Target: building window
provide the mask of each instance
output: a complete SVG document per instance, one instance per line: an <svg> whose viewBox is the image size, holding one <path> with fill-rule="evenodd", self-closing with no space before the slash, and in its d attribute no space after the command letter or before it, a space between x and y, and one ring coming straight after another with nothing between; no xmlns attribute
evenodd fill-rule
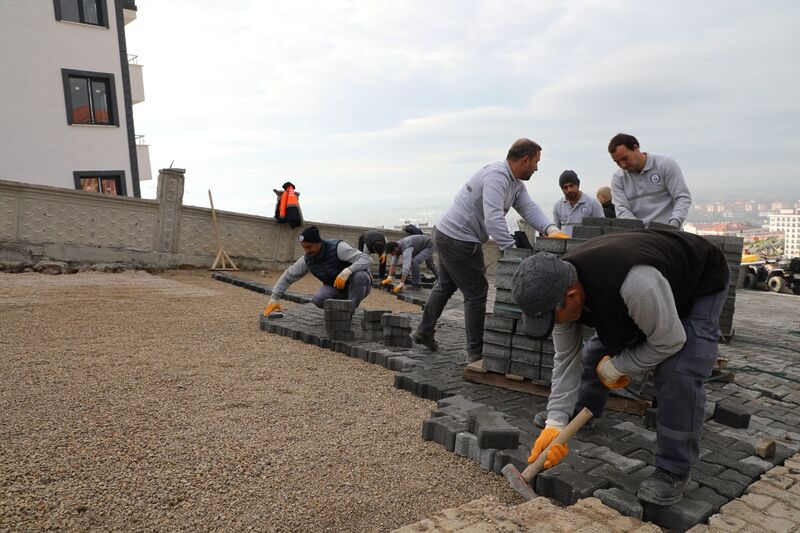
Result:
<svg viewBox="0 0 800 533"><path fill-rule="evenodd" d="M113 195L126 196L126 191L124 171L77 171L73 173L76 190Z"/></svg>
<svg viewBox="0 0 800 533"><path fill-rule="evenodd" d="M108 27L108 22L105 7L105 0L54 0L54 4L56 20L60 20L85 24Z"/></svg>
<svg viewBox="0 0 800 533"><path fill-rule="evenodd" d="M113 74L109 74L62 69L62 75L64 87L67 117L68 124L113 125L118 125L116 109L115 86Z"/></svg>

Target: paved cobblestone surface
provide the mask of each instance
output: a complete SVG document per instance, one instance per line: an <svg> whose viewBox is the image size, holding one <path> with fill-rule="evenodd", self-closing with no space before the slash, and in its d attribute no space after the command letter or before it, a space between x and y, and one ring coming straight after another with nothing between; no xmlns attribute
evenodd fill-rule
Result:
<svg viewBox="0 0 800 533"><path fill-rule="evenodd" d="M775 477L768 468L782 465L800 449L800 366L798 362L800 299L792 295L738 291L736 331L731 343L720 346L720 355L729 359L730 369L736 373L735 382L708 381L707 424L701 442L701 461L692 472L690 491L682 503L668 508L645 506L641 515L635 506L618 505L623 511L670 529L684 530L708 520L711 528L722 528L726 523L738 524L739 517L732 511L751 494L773 497L792 513L791 501L800 500L800 487L793 484L798 473L790 470ZM518 461L524 467L525 453L540 432L531 422L534 414L546 407L546 398L463 381L464 351L463 319L458 300L453 300L437 326L438 353L434 353L416 344L409 349L367 343L360 335L360 310L354 315L355 342L334 344L332 348L352 357L351 346L364 345L368 358L391 368L390 362L404 358L394 385L426 399L447 401L455 396L486 407L493 417L501 416L518 431L518 449L513 437L504 444L510 449L485 448L493 450L482 455L476 439L464 434L460 453L488 465L487 454L494 455L493 469L497 472L505 463ZM632 498L638 479L631 478L652 464L655 446L653 429L648 429L644 417L610 411L589 430L583 430L570 442L571 458L598 460L601 466L587 473L566 462L564 469L570 472L556 483L541 483L540 494L566 506L599 490L607 500L610 488L619 501ZM265 325L267 331L324 344L320 334L322 312L309 304L288 311L280 326L276 320ZM456 408L447 413L434 413L432 418L450 417L445 430L431 431L451 452L457 450L464 409ZM750 417L747 427L731 427L711 419L719 410L729 406ZM776 440L775 455L760 458L755 447L766 436ZM792 520L782 517L768 523L779 530ZM419 314L411 315L412 328L418 324ZM371 357L370 352L385 352L382 357ZM744 426L740 418L732 426Z"/></svg>

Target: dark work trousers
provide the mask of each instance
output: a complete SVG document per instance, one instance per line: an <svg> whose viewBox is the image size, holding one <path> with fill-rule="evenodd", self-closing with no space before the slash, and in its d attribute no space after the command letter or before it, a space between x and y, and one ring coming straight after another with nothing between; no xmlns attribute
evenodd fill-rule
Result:
<svg viewBox="0 0 800 533"><path fill-rule="evenodd" d="M687 339L681 350L655 366L654 384L659 407L657 413L657 441L656 466L679 475L687 474L698 459L700 437L703 429L706 395L703 379L711 375L718 356L719 318L727 293L727 288L715 294L696 298L690 313L682 322ZM585 344L582 355L583 372L579 398L575 413L585 406L598 418L602 414L609 392L597 376L596 366L605 355L617 355L609 351L595 335Z"/></svg>
<svg viewBox="0 0 800 533"><path fill-rule="evenodd" d="M337 289L332 286L323 284L312 296L311 300L314 305L320 308L324 308L324 301L330 299L347 299L352 300L354 309L358 307L363 299L371 292L372 276L366 271L358 271L351 274L344 290Z"/></svg>
<svg viewBox="0 0 800 533"><path fill-rule="evenodd" d="M465 325L467 341L467 351L478 355L482 350L486 306L488 290L482 244L463 241L454 239L440 232L434 227L432 238L438 257L438 278L425 305L422 318L417 331L422 334L432 333L436 324L452 294L458 289L462 292L464 299Z"/></svg>

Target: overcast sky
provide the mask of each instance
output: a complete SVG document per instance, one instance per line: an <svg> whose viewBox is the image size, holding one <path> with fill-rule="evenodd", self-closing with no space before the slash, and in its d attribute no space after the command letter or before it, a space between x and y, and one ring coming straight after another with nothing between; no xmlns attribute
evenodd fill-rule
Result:
<svg viewBox="0 0 800 533"><path fill-rule="evenodd" d="M565 168L575 169L589 194L608 181L616 168L605 150L610 137L621 130L637 136L644 151L671 156L680 164L696 201L724 198L800 198L800 99L800 1L651 2L619 0L557 1L383 1L137 0L138 19L126 27L128 49L144 66L145 102L133 106L137 133L147 135L154 174L171 163L187 169L185 204L208 206L207 190L211 188L217 209L272 216L276 196L271 191L290 179L297 187L306 220L364 225L395 225L405 218L433 222L465 181L483 165L503 158L510 144L519 137L529 137L543 145L542 161L528 188L533 198L549 213L560 194L556 179ZM143 197L155 197L156 179L142 184Z"/></svg>

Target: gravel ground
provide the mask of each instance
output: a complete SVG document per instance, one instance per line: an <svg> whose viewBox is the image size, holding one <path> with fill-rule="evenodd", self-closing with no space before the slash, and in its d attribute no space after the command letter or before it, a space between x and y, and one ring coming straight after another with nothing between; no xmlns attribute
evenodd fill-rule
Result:
<svg viewBox="0 0 800 533"><path fill-rule="evenodd" d="M509 504L522 501L498 477L420 437L421 424L434 404L393 388L393 373L362 361L259 331L256 318L266 300L259 294L211 280L208 272L177 271L155 276L140 272L114 274L84 273L68 276L0 274L0 530L85 529L124 530L181 530L380 531L415 522L427 514L490 494ZM375 290L365 303L367 307L417 309ZM312 291L315 285L305 280L292 287L295 292Z"/></svg>

